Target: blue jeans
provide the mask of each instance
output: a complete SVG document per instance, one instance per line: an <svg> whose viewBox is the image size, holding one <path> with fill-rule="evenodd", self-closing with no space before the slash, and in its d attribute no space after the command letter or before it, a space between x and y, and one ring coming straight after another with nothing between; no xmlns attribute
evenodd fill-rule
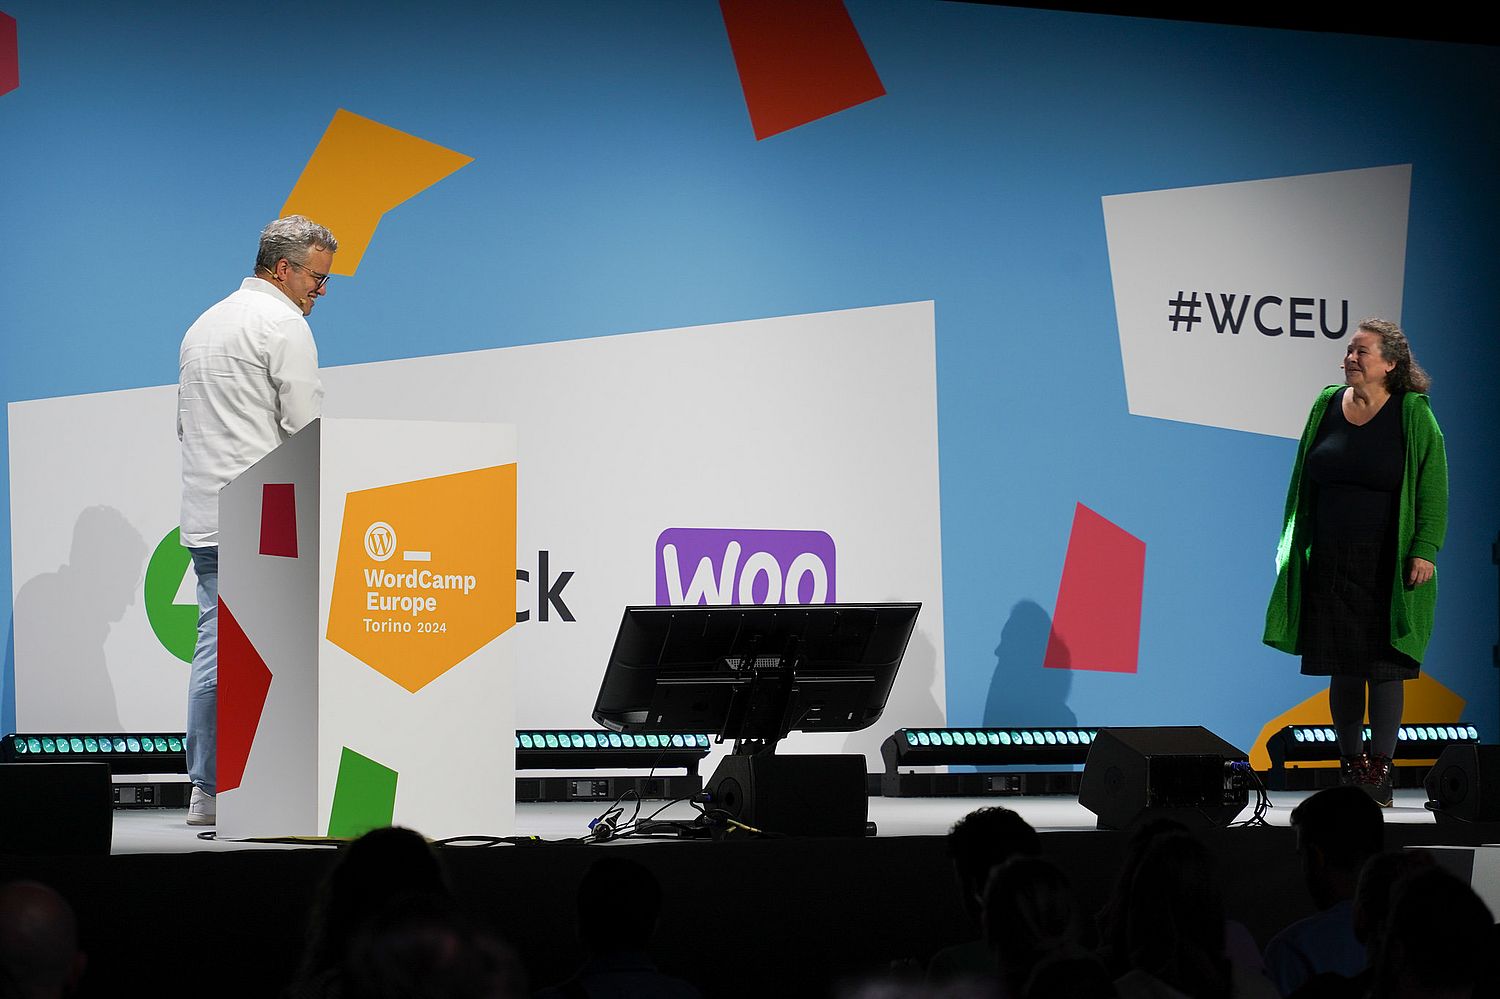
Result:
<svg viewBox="0 0 1500 999"><path fill-rule="evenodd" d="M210 795L216 793L217 684L218 546L189 548L197 581L197 599L199 607L198 635L190 671L186 751L188 774L193 785Z"/></svg>

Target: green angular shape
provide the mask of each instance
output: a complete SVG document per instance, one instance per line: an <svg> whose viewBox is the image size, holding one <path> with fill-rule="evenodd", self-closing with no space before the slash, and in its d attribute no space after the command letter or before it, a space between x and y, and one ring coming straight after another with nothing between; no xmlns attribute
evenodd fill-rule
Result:
<svg viewBox="0 0 1500 999"><path fill-rule="evenodd" d="M344 746L341 755L327 834L335 838L355 838L371 830L392 825L398 773L391 769Z"/></svg>
<svg viewBox="0 0 1500 999"><path fill-rule="evenodd" d="M144 585L144 603L148 621L155 635L165 649L182 661L191 663L197 637L197 604L177 604L173 601L191 564L190 551L180 544L179 528L172 528L159 543L148 562Z"/></svg>

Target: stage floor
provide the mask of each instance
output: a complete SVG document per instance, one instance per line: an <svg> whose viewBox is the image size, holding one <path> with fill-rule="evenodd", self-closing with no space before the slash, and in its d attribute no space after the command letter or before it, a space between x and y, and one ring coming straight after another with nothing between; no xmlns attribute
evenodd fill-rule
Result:
<svg viewBox="0 0 1500 999"><path fill-rule="evenodd" d="M1094 830L1096 817L1072 796L991 796L979 798L869 798L869 815L879 837L943 836L954 822L973 809L997 804L1016 811L1041 832ZM308 848L316 843L287 844L200 838L201 828L185 825L186 809L144 809L114 811L112 853L117 855L185 853L199 851L278 850ZM517 834L556 842L586 835L589 821L603 811L603 803L591 802L521 803L516 806ZM1434 824L1434 815L1423 807L1427 797L1422 789L1396 790L1394 806L1384 811L1386 823ZM1272 792L1266 821L1273 826L1288 827L1291 810L1312 792ZM657 816L666 819L692 819L694 812L688 804L678 802ZM662 807L662 802L644 801L639 815L645 818ZM1251 816L1254 800L1237 819L1243 820Z"/></svg>

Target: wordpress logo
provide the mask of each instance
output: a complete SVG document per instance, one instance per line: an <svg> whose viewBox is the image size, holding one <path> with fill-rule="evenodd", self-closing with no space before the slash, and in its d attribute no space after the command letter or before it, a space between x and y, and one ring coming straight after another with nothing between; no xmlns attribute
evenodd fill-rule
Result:
<svg viewBox="0 0 1500 999"><path fill-rule="evenodd" d="M396 535L394 529L387 523L380 520L371 524L364 533L364 547L368 556L373 560L381 562L388 560L394 553L396 549Z"/></svg>
<svg viewBox="0 0 1500 999"><path fill-rule="evenodd" d="M820 531L800 531L669 528L660 534L656 543L656 601L658 605L794 604L835 603L836 551L832 536Z"/></svg>

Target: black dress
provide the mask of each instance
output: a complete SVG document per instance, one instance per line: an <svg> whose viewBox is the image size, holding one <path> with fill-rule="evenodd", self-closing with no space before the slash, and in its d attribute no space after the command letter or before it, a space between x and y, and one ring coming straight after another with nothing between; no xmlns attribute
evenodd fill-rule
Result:
<svg viewBox="0 0 1500 999"><path fill-rule="evenodd" d="M1405 461L1401 394L1392 395L1370 421L1360 427L1350 424L1343 413L1344 388L1330 400L1306 459L1306 472L1313 484L1314 520L1310 561L1303 591L1303 675L1354 675L1376 680L1413 679L1418 675L1419 664L1390 645L1390 619L1399 499Z"/></svg>

